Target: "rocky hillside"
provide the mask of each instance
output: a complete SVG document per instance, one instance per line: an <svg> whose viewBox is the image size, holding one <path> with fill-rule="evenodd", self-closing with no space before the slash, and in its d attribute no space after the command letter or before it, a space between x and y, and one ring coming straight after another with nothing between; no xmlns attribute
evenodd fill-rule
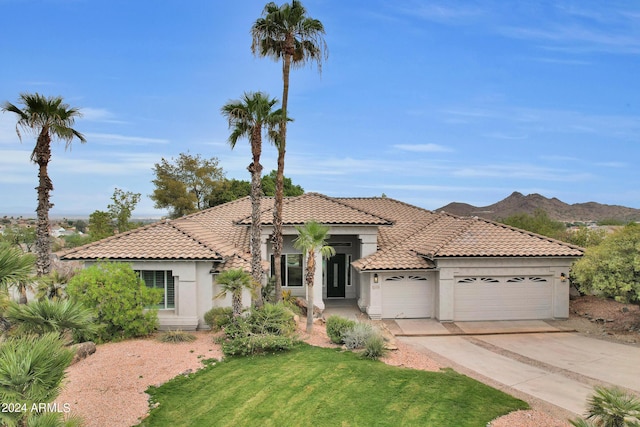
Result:
<svg viewBox="0 0 640 427"><path fill-rule="evenodd" d="M594 202L567 204L556 198L547 198L539 194L530 194L526 196L518 192L515 192L503 200L488 206L478 207L463 203L454 202L436 210L442 211L461 216L476 216L496 220L520 213L532 214L538 208L543 209L553 219L566 222L583 221L598 221L612 219L626 221L640 221L640 210L621 206L601 204Z"/></svg>

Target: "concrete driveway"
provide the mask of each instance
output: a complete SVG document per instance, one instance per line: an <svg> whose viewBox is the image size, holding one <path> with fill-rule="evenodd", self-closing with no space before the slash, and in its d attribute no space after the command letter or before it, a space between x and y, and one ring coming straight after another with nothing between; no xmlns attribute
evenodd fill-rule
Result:
<svg viewBox="0 0 640 427"><path fill-rule="evenodd" d="M586 400L592 394L594 385L617 386L640 394L640 348L595 339L572 333L558 331L542 322L533 322L525 329L523 323L495 322L480 322L486 325L457 324L445 326L432 321L420 334L418 329L413 329L413 336L397 336L397 339L431 355L435 354L452 362L454 367L474 372L493 381L556 406L575 415L583 415L586 409ZM540 332L535 329L544 329L548 332Z"/></svg>

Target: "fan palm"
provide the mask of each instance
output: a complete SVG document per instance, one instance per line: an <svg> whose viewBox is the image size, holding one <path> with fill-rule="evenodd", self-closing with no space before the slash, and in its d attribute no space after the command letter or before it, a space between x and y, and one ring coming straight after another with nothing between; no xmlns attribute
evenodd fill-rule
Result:
<svg viewBox="0 0 640 427"><path fill-rule="evenodd" d="M4 242L0 244L0 287L4 293L10 286L16 286L20 294L20 303L27 303L27 296L26 291L31 281L31 275L33 271L35 263L35 256L30 253L25 253L18 247Z"/></svg>
<svg viewBox="0 0 640 427"><path fill-rule="evenodd" d="M231 294L232 298L232 304L233 316L236 317L240 315L242 311L242 292L245 288L254 292L254 284L251 275L241 269L230 269L219 274L216 278L216 282L220 287L220 292L213 297L216 298L223 298L227 296L227 294Z"/></svg>
<svg viewBox="0 0 640 427"><path fill-rule="evenodd" d="M281 288L282 284L281 269L281 256L283 243L282 228L282 218L284 175L284 161L286 149L286 136L289 86L289 78L291 67L301 67L310 62L315 62L320 72L322 63L328 56L327 47L323 37L325 33L324 26L319 20L308 17L305 8L299 0L292 0L291 4L286 3L279 7L273 2L266 4L263 10L262 17L256 20L251 29L252 39L251 49L253 53L263 57L269 57L277 61L282 60L283 74L282 119L279 125L279 133L277 143L278 152L274 216L274 231L273 248L276 284L275 289L276 301L281 300Z"/></svg>
<svg viewBox="0 0 640 427"><path fill-rule="evenodd" d="M593 420L593 425L587 422L579 419L570 422L575 426L582 426L589 425L605 427L613 427L640 426L640 400L636 397L617 388L608 388L597 386L594 388L595 392L587 402L587 420Z"/></svg>
<svg viewBox="0 0 640 427"><path fill-rule="evenodd" d="M274 141L276 137L275 128L280 120L281 110L272 110L278 101L261 92L250 92L244 94L242 99L231 101L222 107L221 112L228 119L229 127L232 131L228 141L233 149L240 138L247 138L251 144L252 161L247 168L251 175L251 189L250 196L252 205L251 224L251 234L250 243L252 276L255 282L261 287L263 274L260 236L261 232L260 207L262 193L261 188L261 173L263 168L260 162L262 147L262 138L263 130L267 129L267 138ZM255 306L260 307L263 303L262 294L259 288L255 298Z"/></svg>
<svg viewBox="0 0 640 427"><path fill-rule="evenodd" d="M38 196L36 242L35 246L37 255L37 276L47 275L50 270L50 263L49 210L53 205L50 201L50 193L53 189L53 185L48 173L48 165L51 159L51 142L54 137L65 141L65 148L69 148L74 138L79 139L82 143L86 142L85 137L72 127L76 118L81 116L79 110L64 103L62 97L46 97L37 93L33 94L24 93L20 95L19 103L24 105L23 109L8 102L4 103L1 108L3 112L12 112L18 116L16 131L21 140L20 128L37 136L36 143L30 159L39 166L39 183L37 189Z"/></svg>
<svg viewBox="0 0 640 427"><path fill-rule="evenodd" d="M328 236L329 227L320 224L314 221L310 221L301 226L295 226L298 233L298 237L293 242L294 247L302 251L305 256L307 256L305 279L307 287L307 332L311 333L313 326L314 297L313 290L315 274L315 258L317 250L323 257L332 257L335 253L335 249L327 244L326 240Z"/></svg>

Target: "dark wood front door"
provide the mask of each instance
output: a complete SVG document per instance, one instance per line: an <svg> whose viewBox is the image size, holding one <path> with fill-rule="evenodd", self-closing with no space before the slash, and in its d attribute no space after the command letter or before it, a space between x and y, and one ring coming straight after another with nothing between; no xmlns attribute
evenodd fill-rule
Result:
<svg viewBox="0 0 640 427"><path fill-rule="evenodd" d="M326 274L327 280L327 297L345 297L346 273L346 254L337 254L327 260L327 270Z"/></svg>

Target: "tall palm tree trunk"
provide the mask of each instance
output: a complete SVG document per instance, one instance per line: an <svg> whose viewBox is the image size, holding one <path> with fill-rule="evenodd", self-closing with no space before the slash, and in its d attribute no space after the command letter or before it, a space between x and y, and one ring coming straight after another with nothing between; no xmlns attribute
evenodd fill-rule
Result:
<svg viewBox="0 0 640 427"><path fill-rule="evenodd" d="M306 277L307 287L307 316L306 329L307 333L311 333L313 328L314 302L314 290L315 268L315 250L310 250L308 254Z"/></svg>
<svg viewBox="0 0 640 427"><path fill-rule="evenodd" d="M36 271L38 276L43 276L49 273L51 263L50 254L49 211L53 205L50 202L50 192L53 188L52 182L48 174L48 164L51 158L51 153L50 138L48 129L45 126L38 137L37 143L33 153L34 158L39 167L39 184L37 188L38 195L36 240L35 248L37 257L36 266Z"/></svg>
<svg viewBox="0 0 640 427"><path fill-rule="evenodd" d="M251 259L252 277L256 284L257 290L254 299L254 305L261 308L263 304L262 291L262 281L263 277L261 243L261 214L260 210L262 193L261 184L262 166L260 162L262 143L262 124L258 123L254 126L251 138L251 147L253 160L248 169L251 175L251 189L252 219L250 243Z"/></svg>
<svg viewBox="0 0 640 427"><path fill-rule="evenodd" d="M282 120L280 124L279 134L277 168L275 188L274 225L273 247L275 274L275 302L281 301L282 297L282 292L281 257L283 245L282 217L284 185L284 162L286 150L286 136L287 112L289 85L289 79L292 54L286 54L283 63L283 87L282 110Z"/></svg>

